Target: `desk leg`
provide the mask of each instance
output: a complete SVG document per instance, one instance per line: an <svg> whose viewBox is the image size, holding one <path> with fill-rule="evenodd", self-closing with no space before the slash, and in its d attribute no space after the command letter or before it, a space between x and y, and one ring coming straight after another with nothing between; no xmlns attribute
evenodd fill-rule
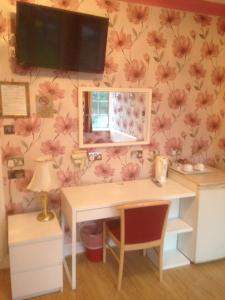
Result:
<svg viewBox="0 0 225 300"><path fill-rule="evenodd" d="M76 216L73 216L72 223L72 276L71 281L72 289L76 289L76 219L75 221Z"/></svg>
<svg viewBox="0 0 225 300"><path fill-rule="evenodd" d="M65 257L64 249L65 243L65 218L63 213L61 213L61 226L63 237L63 261Z"/></svg>

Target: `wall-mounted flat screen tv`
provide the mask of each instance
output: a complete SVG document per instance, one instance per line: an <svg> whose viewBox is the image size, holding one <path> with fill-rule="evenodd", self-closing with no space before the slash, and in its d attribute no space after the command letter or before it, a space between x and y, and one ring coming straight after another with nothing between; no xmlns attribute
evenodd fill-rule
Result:
<svg viewBox="0 0 225 300"><path fill-rule="evenodd" d="M39 67L66 70L72 70L82 72L102 73L104 70L105 55L108 27L108 19L103 17L96 16L74 12L38 5L27 3L17 2L16 29L16 58L18 63L25 67Z"/></svg>

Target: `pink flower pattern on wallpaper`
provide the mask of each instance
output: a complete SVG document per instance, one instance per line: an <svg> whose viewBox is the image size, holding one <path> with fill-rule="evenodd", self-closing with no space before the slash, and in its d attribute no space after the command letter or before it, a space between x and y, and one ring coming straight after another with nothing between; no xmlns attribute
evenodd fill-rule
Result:
<svg viewBox="0 0 225 300"><path fill-rule="evenodd" d="M120 51L122 50L131 49L132 45L131 34L127 34L123 32L123 30L119 31L121 32L113 31L112 31L110 36L109 39L109 46L110 46L112 50Z"/></svg>
<svg viewBox="0 0 225 300"><path fill-rule="evenodd" d="M141 80L144 78L146 71L146 67L143 61L134 59L130 62L125 64L124 69L125 76L127 81L134 82L136 82Z"/></svg>
<svg viewBox="0 0 225 300"><path fill-rule="evenodd" d="M198 14L194 15L194 20L203 27L208 26L212 23L211 22L212 18L209 16L201 14Z"/></svg>
<svg viewBox="0 0 225 300"><path fill-rule="evenodd" d="M150 31L152 32L149 32L147 37L147 41L149 45L150 46L151 46L158 50L162 48L165 48L167 43L166 39L163 37L163 33L155 31Z"/></svg>
<svg viewBox="0 0 225 300"><path fill-rule="evenodd" d="M41 128L41 119L36 117L34 114L31 118L25 119L17 119L15 123L15 128L16 134L21 135L19 136L27 137L31 135L33 135L39 132Z"/></svg>
<svg viewBox="0 0 225 300"><path fill-rule="evenodd" d="M72 171L68 168L67 170L63 171L58 171L58 173L57 174L62 187L67 187L72 186L78 184L79 184L80 180L80 172L76 171Z"/></svg>
<svg viewBox="0 0 225 300"><path fill-rule="evenodd" d="M102 163L100 164L95 167L95 171L94 172L97 177L109 178L113 176L115 171L116 170L112 168L110 164L106 163Z"/></svg>
<svg viewBox="0 0 225 300"><path fill-rule="evenodd" d="M163 97L163 95L158 88L154 88L152 91L152 103L154 103L161 102Z"/></svg>
<svg viewBox="0 0 225 300"><path fill-rule="evenodd" d="M152 152L159 152L160 146L160 144L155 140L157 139L152 138L150 143L148 147L149 151Z"/></svg>
<svg viewBox="0 0 225 300"><path fill-rule="evenodd" d="M197 97L195 101L196 101L196 108L199 109L207 109L207 108L212 106L214 99L212 94L209 94L206 90L205 92L201 92L197 94Z"/></svg>
<svg viewBox="0 0 225 300"><path fill-rule="evenodd" d="M219 116L215 114L211 114L213 115L209 115L206 121L206 126L208 131L211 132L212 132L216 133L220 128L221 124L221 120Z"/></svg>
<svg viewBox="0 0 225 300"><path fill-rule="evenodd" d="M122 178L124 181L133 180L137 179L140 174L140 166L136 163L128 163L127 165L123 166L121 172Z"/></svg>
<svg viewBox="0 0 225 300"><path fill-rule="evenodd" d="M172 121L170 117L165 117L164 115L161 117L155 117L152 124L152 128L154 133L159 133L167 131L171 129L172 125Z"/></svg>
<svg viewBox="0 0 225 300"><path fill-rule="evenodd" d="M192 128L199 127L200 123L201 123L201 119L199 117L197 113L189 113L185 115L184 122L186 125L192 127Z"/></svg>
<svg viewBox="0 0 225 300"><path fill-rule="evenodd" d="M195 155L201 155L203 151L204 152L208 150L209 144L208 140L202 138L198 139L197 139L193 141L192 148L192 154Z"/></svg>
<svg viewBox="0 0 225 300"><path fill-rule="evenodd" d="M175 79L176 77L176 69L175 67L171 67L167 61L167 64L163 65L159 65L157 68L156 73L156 79L157 81L162 83L166 83Z"/></svg>
<svg viewBox="0 0 225 300"><path fill-rule="evenodd" d="M76 131L77 131L78 127L77 120L74 118L72 118L67 115L68 116L64 117L60 116L56 117L54 126L56 134L64 134L62 135L70 134Z"/></svg>
<svg viewBox="0 0 225 300"><path fill-rule="evenodd" d="M181 21L180 12L175 11L171 10L165 10L163 9L159 17L160 21L160 24L163 26L170 27L177 26L179 25Z"/></svg>
<svg viewBox="0 0 225 300"><path fill-rule="evenodd" d="M135 24L139 24L144 22L148 20L150 10L147 6L137 5L130 5L128 4L127 12L128 20L133 23Z"/></svg>
<svg viewBox="0 0 225 300"><path fill-rule="evenodd" d="M218 56L219 52L219 46L216 44L211 40L210 42L204 42L201 48L201 55L203 59L209 59L216 58Z"/></svg>
<svg viewBox="0 0 225 300"><path fill-rule="evenodd" d="M59 88L59 84L55 82L45 81L47 82L40 83L39 86L39 94L42 96L48 97L53 100L55 100L62 99L64 96L64 90Z"/></svg>
<svg viewBox="0 0 225 300"><path fill-rule="evenodd" d="M221 86L225 81L225 67L216 67L213 71L211 75L212 81L212 83L216 86Z"/></svg>
<svg viewBox="0 0 225 300"><path fill-rule="evenodd" d="M65 146L62 146L60 142L61 141L46 140L48 141L42 142L41 147L41 152L44 154L48 155L52 155L53 157L57 156L62 155L65 153Z"/></svg>
<svg viewBox="0 0 225 300"><path fill-rule="evenodd" d="M217 23L217 32L221 35L223 36L225 33L225 17L219 17Z"/></svg>
<svg viewBox="0 0 225 300"><path fill-rule="evenodd" d="M185 106L187 98L186 94L187 93L183 90L176 89L171 91L168 97L168 101L169 105L170 108L175 110L180 109L184 106Z"/></svg>
<svg viewBox="0 0 225 300"><path fill-rule="evenodd" d="M192 76L197 80L205 77L206 73L206 71L202 64L200 63L194 63L190 65L189 70L189 74Z"/></svg>
<svg viewBox="0 0 225 300"><path fill-rule="evenodd" d="M219 148L225 153L225 138L221 138L218 143Z"/></svg>
<svg viewBox="0 0 225 300"><path fill-rule="evenodd" d="M43 154L52 155L58 176L62 186L71 186L81 184L145 178L154 173L154 154L175 155L179 158L185 158L194 162L200 161L208 164L225 168L225 108L225 66L224 55L225 17L219 17L167 9L115 0L25 0L36 4L49 5L85 13L87 8L94 15L103 15L109 17L109 25L104 74L100 76L93 74L80 75L80 73L32 68L24 69L16 63L13 51L7 51L11 46L8 33L9 19L9 9L5 7L0 11L0 40L4 51L0 58L7 65L5 71L0 73L0 81L30 82L31 118L10 120L10 124L15 124L15 134L1 136L6 195L10 193L12 197L7 196L6 207L8 213L25 212L29 201L36 207L31 194L25 191L25 186L29 180L34 167L33 160ZM79 171L71 160L71 153L78 148L78 86L152 88L152 106L150 144L140 147L143 151L143 160L138 160L131 156L132 147L101 148L103 158L101 162L88 162L83 171ZM143 124L138 119L145 114L142 109L144 100L141 96L135 109L126 96L123 100L118 98L118 103L113 109L115 114L119 116L116 121L117 126L122 126L124 130L135 130L141 134ZM6 162L10 156L24 156L26 173L24 180L7 180ZM36 95L47 97L54 102L54 117L42 119L35 117L36 106L35 101ZM59 205L58 198L53 198L53 207ZM101 136L96 136L98 142L106 139ZM8 0L8 4L15 5L16 1ZM2 126L9 123L4 118Z"/></svg>
<svg viewBox="0 0 225 300"><path fill-rule="evenodd" d="M106 155L107 153L108 158L113 158L111 159L120 158L121 156L125 156L128 152L128 148L126 147L112 147L114 148L110 148L106 150Z"/></svg>
<svg viewBox="0 0 225 300"><path fill-rule="evenodd" d="M176 38L175 39L173 43L173 52L175 57L180 58L186 57L186 56L190 54L192 46L191 41L189 37L181 36L180 36Z"/></svg>

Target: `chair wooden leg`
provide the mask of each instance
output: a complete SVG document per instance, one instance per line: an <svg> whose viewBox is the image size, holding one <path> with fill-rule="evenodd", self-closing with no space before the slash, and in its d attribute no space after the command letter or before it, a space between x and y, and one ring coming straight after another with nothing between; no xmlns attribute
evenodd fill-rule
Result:
<svg viewBox="0 0 225 300"><path fill-rule="evenodd" d="M159 248L159 278L160 282L162 281L163 277L163 245L160 245Z"/></svg>
<svg viewBox="0 0 225 300"><path fill-rule="evenodd" d="M106 246L107 238L107 234L106 229L107 231L106 226L106 222L103 222L103 263L107 262L106 261L106 253L107 255L106 250L107 252Z"/></svg>
<svg viewBox="0 0 225 300"><path fill-rule="evenodd" d="M117 290L119 291L121 287L122 281L123 272L124 262L124 250L122 246L120 249L119 267L118 280Z"/></svg>
<svg viewBox="0 0 225 300"><path fill-rule="evenodd" d="M143 256L146 256L147 250L148 249L143 249Z"/></svg>

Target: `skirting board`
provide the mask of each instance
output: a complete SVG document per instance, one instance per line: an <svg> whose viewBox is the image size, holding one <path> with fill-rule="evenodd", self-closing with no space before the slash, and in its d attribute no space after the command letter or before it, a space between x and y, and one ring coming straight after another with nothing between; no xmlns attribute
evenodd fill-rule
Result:
<svg viewBox="0 0 225 300"><path fill-rule="evenodd" d="M73 255L72 254L72 245L71 243L68 243L64 244L64 257L69 256ZM82 243L83 242L77 241L76 246L76 253L81 253L85 252L85 249ZM110 246L115 246L114 242L111 239L109 242Z"/></svg>
<svg viewBox="0 0 225 300"><path fill-rule="evenodd" d="M64 244L64 257L72 255L72 245L71 243L68 243ZM78 241L76 244L76 253L81 253L85 252L85 249L82 243Z"/></svg>

